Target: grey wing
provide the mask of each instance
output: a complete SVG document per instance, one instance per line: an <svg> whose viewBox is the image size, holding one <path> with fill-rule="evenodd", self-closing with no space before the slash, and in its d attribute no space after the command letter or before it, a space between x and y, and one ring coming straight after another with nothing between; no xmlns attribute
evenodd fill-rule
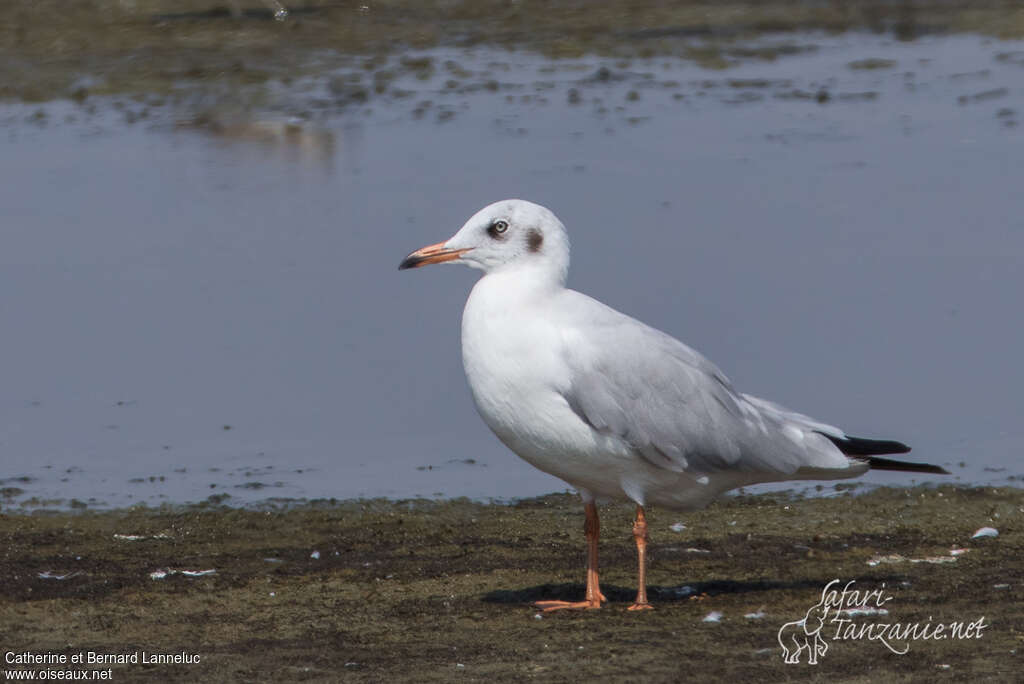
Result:
<svg viewBox="0 0 1024 684"><path fill-rule="evenodd" d="M620 437L640 456L654 465L679 472L710 473L723 469L788 474L802 468L847 468L850 462L821 433L843 436L842 431L760 399L736 392L727 378L711 362L676 339L608 308L604 315L588 317L565 334L563 353L570 370L569 385L562 393L572 410L595 430Z"/></svg>

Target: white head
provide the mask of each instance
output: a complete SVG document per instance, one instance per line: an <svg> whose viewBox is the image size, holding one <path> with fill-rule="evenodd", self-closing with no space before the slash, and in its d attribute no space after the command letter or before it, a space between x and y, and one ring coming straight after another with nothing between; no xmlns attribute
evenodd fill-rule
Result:
<svg viewBox="0 0 1024 684"><path fill-rule="evenodd" d="M441 262L462 263L489 273L519 269L528 269L552 277L560 284L565 284L569 263L569 242L565 227L551 211L544 207L524 200L511 199L494 203L475 213L454 236L447 241L419 249L409 255L401 262L399 269L406 269Z"/></svg>

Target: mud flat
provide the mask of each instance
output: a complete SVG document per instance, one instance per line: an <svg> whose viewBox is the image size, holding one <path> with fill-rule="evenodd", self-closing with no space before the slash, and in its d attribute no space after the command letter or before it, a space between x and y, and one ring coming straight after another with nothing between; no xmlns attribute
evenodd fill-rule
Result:
<svg viewBox="0 0 1024 684"><path fill-rule="evenodd" d="M992 0L961 5L947 2L892 3L888 2L807 3L790 0L745 3L659 2L648 0L591 3L522 1L422 2L405 1L353 3L330 0L292 0L286 20L275 22L272 4L255 0L11 0L5 4L0 29L0 100L38 102L67 98L83 102L96 95L129 95L150 108L184 99L244 93L256 101L275 88L291 88L303 79L345 66L347 58L363 58L351 71L353 82L366 78L351 94L358 100L388 90L397 69L386 58L432 48L501 48L538 53L552 58L590 55L627 58L682 57L713 68L724 68L744 60L768 60L814 48L799 41L788 43L784 36L795 33L861 31L893 35L903 41L920 36L970 32L1001 38L1024 37L1024 13L1017 3ZM750 44L767 36L784 38L769 46Z"/></svg>
<svg viewBox="0 0 1024 684"><path fill-rule="evenodd" d="M673 681L698 676L705 682L756 676L765 680L890 681L1010 681L1019 673L1024 624L1021 578L1024 574L1024 493L1017 488L882 488L859 496L844 488L824 498L796 498L778 494L727 498L703 512L684 515L653 509L650 584L654 612L627 612L635 590L629 506L602 506L602 588L610 602L602 611L540 615L529 603L540 598L573 598L584 591L580 502L571 495L554 495L503 506L458 500L310 502L259 510L204 507L0 515L2 604L0 628L6 657L83 658L83 665L5 663L5 669L104 669L117 681L595 681ZM840 624L826 621L822 632L829 648L816 665L784 663L776 635L783 624L802 618L832 579L864 595L878 590L862 611L844 615L851 625L980 623L971 637L891 641L898 656L877 639L834 639ZM972 538L984 526L998 530L998 536Z"/></svg>

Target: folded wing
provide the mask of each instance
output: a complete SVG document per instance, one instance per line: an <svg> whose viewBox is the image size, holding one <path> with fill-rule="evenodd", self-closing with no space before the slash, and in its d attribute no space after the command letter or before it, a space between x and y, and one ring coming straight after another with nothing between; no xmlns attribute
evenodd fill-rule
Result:
<svg viewBox="0 0 1024 684"><path fill-rule="evenodd" d="M571 323L563 329L563 355L570 370L569 385L561 392L573 411L596 431L621 438L642 458L659 467L681 472L710 473L725 469L786 475L802 469L846 469L865 466L845 456L832 440L848 439L841 430L761 399L738 393L721 371L699 353L667 335L579 293L567 290L562 319Z"/></svg>

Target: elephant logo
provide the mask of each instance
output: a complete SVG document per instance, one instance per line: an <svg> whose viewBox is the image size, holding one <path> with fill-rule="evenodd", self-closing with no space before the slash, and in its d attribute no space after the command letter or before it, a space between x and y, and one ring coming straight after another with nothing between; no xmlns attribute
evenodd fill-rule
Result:
<svg viewBox="0 0 1024 684"><path fill-rule="evenodd" d="M812 665L816 665L820 656L824 656L828 649L828 645L821 635L828 609L823 595L821 601L809 609L803 619L784 624L779 630L777 635L778 641L782 648L784 662L788 664L796 664L800 662L801 653L806 650L807 654L807 662Z"/></svg>

